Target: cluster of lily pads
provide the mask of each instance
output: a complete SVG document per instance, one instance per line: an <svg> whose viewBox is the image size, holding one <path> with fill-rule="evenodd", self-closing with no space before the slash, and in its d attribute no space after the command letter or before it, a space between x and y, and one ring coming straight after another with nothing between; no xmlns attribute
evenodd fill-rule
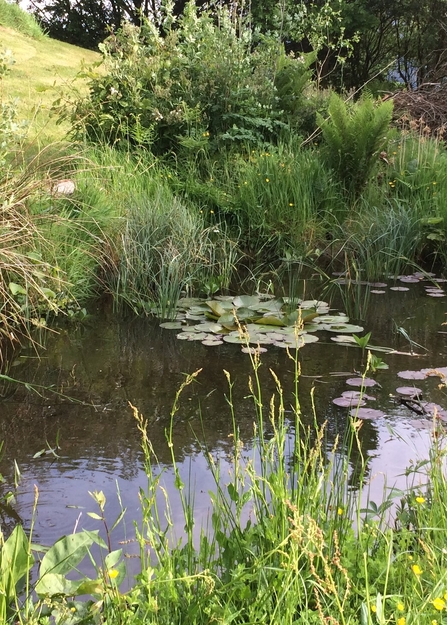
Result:
<svg viewBox="0 0 447 625"><path fill-rule="evenodd" d="M212 299L182 298L178 303L178 312L175 321L164 322L159 325L165 329L182 330L177 335L178 340L199 341L208 346L218 346L225 342L243 345L243 352L255 349L259 351L267 351L262 345L272 345L283 348L297 349L305 345L319 340L315 333L326 330L339 336L362 332L363 327L349 323L349 318L343 313L331 315L328 303L317 300L304 300L285 298L275 298L269 294L236 296L217 296Z"/></svg>
<svg viewBox="0 0 447 625"><path fill-rule="evenodd" d="M386 416L385 412L366 406L366 402L377 400L374 396L368 394L365 389L380 386L376 380L366 377L356 377L345 380L348 385L361 388L358 390L349 390L342 392L340 397L333 399L332 403L343 408L349 408L351 416L360 419L376 419ZM440 421L447 422L447 410L435 403L423 400L423 390L415 386L400 386L396 388L396 395L404 405L422 418L411 422L415 428L433 428L433 417ZM440 377L443 384L447 379L447 367L436 367L417 370L407 370L398 372L397 376L402 379L409 380L425 380L432 376Z"/></svg>
<svg viewBox="0 0 447 625"><path fill-rule="evenodd" d="M379 282L371 283L367 281L358 281L357 284L362 284L366 286L372 287L370 292L373 294L385 294L387 288L392 291L397 291L402 292L409 291L409 287L401 284L418 284L424 282L429 282L424 287L427 295L431 297L440 298L445 297L446 293L440 284L447 282L447 279L438 277L432 272L415 272L412 274L397 276L396 280L401 283L390 286L384 282ZM346 284L350 282L343 274L336 280L341 284ZM393 275L389 278L394 280Z"/></svg>

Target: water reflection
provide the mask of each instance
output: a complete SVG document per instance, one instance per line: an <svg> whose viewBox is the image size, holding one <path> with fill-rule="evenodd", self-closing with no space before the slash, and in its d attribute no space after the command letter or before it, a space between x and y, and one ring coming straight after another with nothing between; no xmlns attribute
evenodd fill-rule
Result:
<svg viewBox="0 0 447 625"><path fill-rule="evenodd" d="M40 492L35 540L47 544L78 526L96 530L99 524L85 514L96 509L87 491L103 490L108 500L107 512L114 521L123 505L128 509L125 523L116 530L116 542L133 538L132 520L141 518L138 490L146 486L139 435L129 402L138 408L148 420L148 432L169 490L172 486L171 458L165 435L175 394L187 374L202 369L196 381L185 389L174 422L174 443L182 477L195 495L196 514L208 514L208 492L214 485L203 454L201 441L224 462L232 450L232 419L227 401L228 385L223 370L228 370L234 383L233 397L241 439L250 447L255 411L248 389L250 362L237 345L226 344L216 349L176 339L176 332L160 329L156 321L120 318L100 310L87 323L74 327L60 327L58 334L49 334L39 360L32 348L22 350L8 374L32 384L57 390L59 394L41 390L39 395L20 385L3 382L1 392L0 438L6 445L0 469L6 480L3 489L11 488L14 476L13 460L17 460L22 476L14 511L29 527L36 483ZM372 484L372 497L380 501L385 478L390 485L403 482L397 477L411 460L426 454L431 435L426 431L416 431L410 424L415 417L393 397L397 382L396 372L402 369L447 365L446 335L438 334L446 315L443 301L425 297L417 285L407 293L388 293L385 299L377 296L364 327L372 332L373 342L409 351L401 335L396 335L396 326L404 326L413 339L428 348L421 357L383 356L391 369L375 376L382 386L375 391L377 404L386 412L387 418L363 423L360 433L361 450L354 450L349 482L355 487L359 476L356 470L359 451L368 459L368 474ZM337 436L340 440L339 453L343 453L343 437L348 423L347 410L334 406L330 401L346 389L346 376L364 369L362 351L334 344L324 333L318 343L304 347L301 352L300 400L304 423L326 423L326 445L330 451ZM263 357L259 371L266 409L276 386L269 369L279 374L285 391L286 415L292 419L294 364L284 350L272 347ZM447 404L437 378L424 381L424 392L435 402ZM59 458L50 453L33 459L34 454L53 445L59 437ZM173 517L180 519L181 507L173 505ZM16 522L3 510L3 524ZM314 403L309 399L313 388Z"/></svg>

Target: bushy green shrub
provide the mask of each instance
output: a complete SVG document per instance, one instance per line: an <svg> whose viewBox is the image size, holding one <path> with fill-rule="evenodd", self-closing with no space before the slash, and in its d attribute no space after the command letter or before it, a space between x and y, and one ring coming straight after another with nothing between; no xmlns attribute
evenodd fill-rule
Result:
<svg viewBox="0 0 447 625"><path fill-rule="evenodd" d="M90 96L76 103L72 119L76 132L93 140L104 139L110 143L125 141L152 148L155 153L187 151L194 153L202 149L217 149L226 144L244 143L259 144L274 140L289 123L300 124L299 104L304 89L310 78L309 67L312 58L286 56L277 41L259 36L227 10L220 11L217 17L203 12L198 15L194 3L189 2L183 15L175 22L173 15L168 11L165 18L166 32L163 38L153 24L146 22L140 27L125 24L122 29L110 36L101 46L105 72L90 74Z"/></svg>

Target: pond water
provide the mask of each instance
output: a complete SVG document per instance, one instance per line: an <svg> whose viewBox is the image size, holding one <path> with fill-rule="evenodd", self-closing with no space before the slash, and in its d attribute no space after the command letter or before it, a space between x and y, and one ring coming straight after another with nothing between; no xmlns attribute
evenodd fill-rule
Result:
<svg viewBox="0 0 447 625"><path fill-rule="evenodd" d="M249 356L233 343L214 347L177 339L177 331L160 328L156 320L119 317L98 306L84 323L56 328L58 333L48 333L38 357L32 347L23 348L8 371L10 376L33 385L55 389L60 395L45 390L38 393L4 380L1 386L0 440L4 440L4 452L0 467L3 493L14 484L14 459L22 472L15 503L0 510L3 529L13 526L19 520L29 529L32 515L35 484L40 492L33 541L47 545L76 528L101 529L99 523L86 514L97 506L87 491L102 490L107 497L106 516L112 523L124 506L127 510L124 520L113 532L114 547L122 543L128 557L138 552L133 521L140 519L139 489L147 486L139 435L129 402L138 408L148 420L148 432L161 467L165 468L164 485L172 490L172 467L165 435L175 394L186 374L201 369L197 381L185 390L174 423L174 446L181 471L190 491L194 493L197 520L207 518L210 491L214 485L199 441L205 441L209 450L225 464L231 448L232 421L226 398L228 386L223 370L229 371L234 384L234 400L241 437L249 448L252 437L254 412L247 385L251 369ZM379 384L366 391L376 399L367 402L369 407L382 409L386 416L363 422L360 437L371 483L371 499L381 501L384 484L405 486L404 468L427 454L430 438L429 419L401 403L395 388L416 384L423 392L423 398L447 408L446 391L440 387L441 377L428 377L414 382L398 377L400 371L447 366L446 297L429 297L425 289L430 283L423 280L403 292L386 288L383 294L371 294L367 318L360 324L372 334L371 343L410 352L410 342L396 328L401 326L412 340L426 348L414 347L415 355L377 353L390 367L373 375ZM365 368L361 349L333 343L330 332L321 332L319 342L303 346L298 356L301 364L300 395L304 421L313 422L310 394L314 386L317 421L327 423L327 444L330 449L336 435L345 429L349 410L332 404L332 399L353 388L345 381ZM275 388L269 369L275 370L284 385L286 397L291 397L293 386L293 363L284 349L270 345L262 358L260 374L266 399ZM181 510L174 496L172 515L182 527ZM55 445L58 440L57 456L38 453ZM342 311L343 304L332 304Z"/></svg>

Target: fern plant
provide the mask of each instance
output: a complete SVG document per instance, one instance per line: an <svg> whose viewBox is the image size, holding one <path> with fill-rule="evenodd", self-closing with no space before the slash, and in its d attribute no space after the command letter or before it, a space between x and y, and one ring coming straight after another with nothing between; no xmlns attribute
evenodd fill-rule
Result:
<svg viewBox="0 0 447 625"><path fill-rule="evenodd" d="M333 93L330 99L328 110L329 119L324 119L318 113L317 122L321 129L324 143L323 150L323 156L328 164L336 173L348 197L353 200L357 199L371 176L378 161L378 156L385 147L387 142L387 134L391 120L393 107L392 101L375 104L371 97L366 97L348 107L341 97Z"/></svg>

